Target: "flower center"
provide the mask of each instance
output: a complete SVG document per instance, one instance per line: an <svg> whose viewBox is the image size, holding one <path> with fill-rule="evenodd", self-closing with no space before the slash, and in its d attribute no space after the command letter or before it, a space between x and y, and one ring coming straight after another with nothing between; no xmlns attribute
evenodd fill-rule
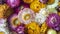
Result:
<svg viewBox="0 0 60 34"><path fill-rule="evenodd" d="M17 18L15 20L14 18L13 24L16 26L20 24Z"/></svg>
<svg viewBox="0 0 60 34"><path fill-rule="evenodd" d="M51 19L51 23L53 24L57 22L55 21L57 21L55 17L53 17Z"/></svg>
<svg viewBox="0 0 60 34"><path fill-rule="evenodd" d="M30 18L30 14L25 14L24 16L24 20L29 20Z"/></svg>

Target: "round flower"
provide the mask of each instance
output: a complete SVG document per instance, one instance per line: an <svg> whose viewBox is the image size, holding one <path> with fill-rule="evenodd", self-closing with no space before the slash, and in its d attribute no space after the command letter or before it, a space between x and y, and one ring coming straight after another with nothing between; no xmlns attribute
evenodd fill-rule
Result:
<svg viewBox="0 0 60 34"><path fill-rule="evenodd" d="M28 34L40 34L40 27L39 26L36 22L32 22L27 25L28 30Z"/></svg>
<svg viewBox="0 0 60 34"><path fill-rule="evenodd" d="M42 8L39 12L39 13L36 14L35 21L40 25L44 23L46 19L49 14L49 12L46 8Z"/></svg>
<svg viewBox="0 0 60 34"><path fill-rule="evenodd" d="M30 8L36 13L38 13L40 9L46 7L46 5L39 2L39 1L35 1L30 4Z"/></svg>
<svg viewBox="0 0 60 34"><path fill-rule="evenodd" d="M37 14L35 18L35 21L40 25L44 23L46 19L46 17L40 14Z"/></svg>
<svg viewBox="0 0 60 34"><path fill-rule="evenodd" d="M33 20L34 18L34 13L31 9L27 8L25 8L19 12L18 17L18 18L21 22L22 23L27 24Z"/></svg>
<svg viewBox="0 0 60 34"><path fill-rule="evenodd" d="M8 21L10 25L9 25L11 29L16 30L14 29L20 25L20 21L18 19L18 15L16 14L14 14L8 18Z"/></svg>
<svg viewBox="0 0 60 34"><path fill-rule="evenodd" d="M60 21L58 20L60 20L60 16L56 15L58 14L53 13L49 15L46 20L47 25L52 28L58 31L59 29L60 28L59 25ZM58 29L56 29L57 27Z"/></svg>

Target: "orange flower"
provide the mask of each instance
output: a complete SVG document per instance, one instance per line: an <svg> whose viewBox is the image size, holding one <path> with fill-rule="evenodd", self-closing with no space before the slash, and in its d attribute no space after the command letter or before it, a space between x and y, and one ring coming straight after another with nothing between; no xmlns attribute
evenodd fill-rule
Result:
<svg viewBox="0 0 60 34"><path fill-rule="evenodd" d="M41 27L40 33L45 33L47 29L47 27L46 23L43 23Z"/></svg>
<svg viewBox="0 0 60 34"><path fill-rule="evenodd" d="M40 9L46 7L46 4L43 4L38 1L35 1L30 4L30 8L36 13L38 13Z"/></svg>
<svg viewBox="0 0 60 34"><path fill-rule="evenodd" d="M32 22L26 26L29 26L27 27L28 29L28 34L40 34L40 29L39 25L35 22Z"/></svg>

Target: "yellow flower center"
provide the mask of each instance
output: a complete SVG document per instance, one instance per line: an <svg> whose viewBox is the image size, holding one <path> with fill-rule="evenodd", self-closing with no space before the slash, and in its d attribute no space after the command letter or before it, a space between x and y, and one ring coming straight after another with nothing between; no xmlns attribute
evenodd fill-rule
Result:
<svg viewBox="0 0 60 34"><path fill-rule="evenodd" d="M24 16L24 20L29 20L30 18L30 14L25 14Z"/></svg>
<svg viewBox="0 0 60 34"><path fill-rule="evenodd" d="M27 25L28 27L28 34L40 34L40 28L38 24L36 22L32 21L31 23Z"/></svg>
<svg viewBox="0 0 60 34"><path fill-rule="evenodd" d="M12 21L12 25L13 25L15 26L20 25L20 23L18 19L16 18Z"/></svg>

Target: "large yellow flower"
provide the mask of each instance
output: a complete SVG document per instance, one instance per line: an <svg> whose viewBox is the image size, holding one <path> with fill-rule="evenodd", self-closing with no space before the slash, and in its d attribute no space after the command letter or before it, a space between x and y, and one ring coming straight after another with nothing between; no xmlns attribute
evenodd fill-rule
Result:
<svg viewBox="0 0 60 34"><path fill-rule="evenodd" d="M35 1L31 3L30 6L31 9L34 10L35 13L38 13L40 9L46 7L46 4L43 4L38 1Z"/></svg>
<svg viewBox="0 0 60 34"><path fill-rule="evenodd" d="M40 29L39 25L35 22L31 22L31 23L27 25L28 30L28 34L40 34Z"/></svg>

